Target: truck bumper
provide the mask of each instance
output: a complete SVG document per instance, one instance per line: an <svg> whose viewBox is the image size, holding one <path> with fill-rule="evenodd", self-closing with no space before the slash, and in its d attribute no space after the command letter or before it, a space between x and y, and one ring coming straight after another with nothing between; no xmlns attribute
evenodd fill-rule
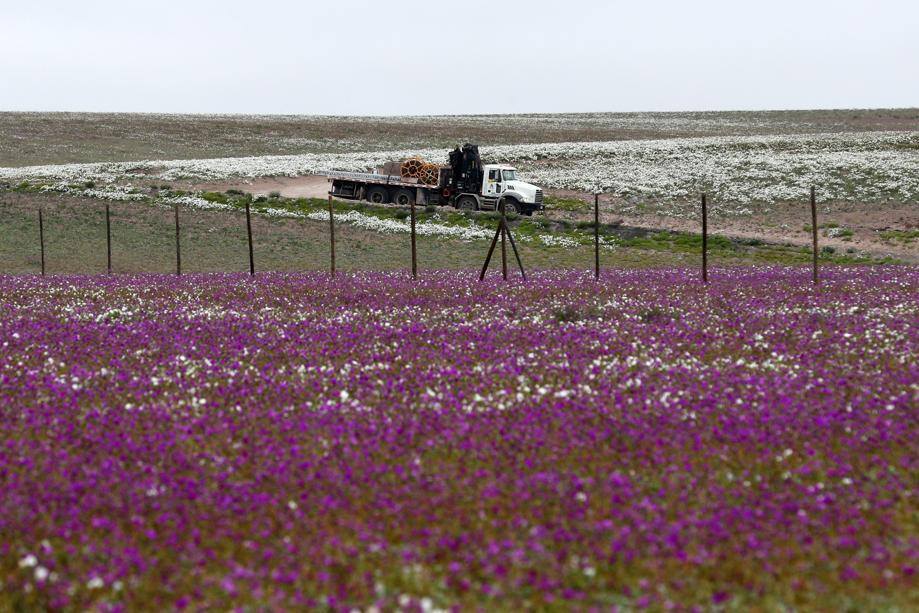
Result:
<svg viewBox="0 0 919 613"><path fill-rule="evenodd" d="M530 203L532 204L527 204L522 207L524 209L522 212L527 215L531 215L538 211L544 211L546 208L544 204L540 203Z"/></svg>

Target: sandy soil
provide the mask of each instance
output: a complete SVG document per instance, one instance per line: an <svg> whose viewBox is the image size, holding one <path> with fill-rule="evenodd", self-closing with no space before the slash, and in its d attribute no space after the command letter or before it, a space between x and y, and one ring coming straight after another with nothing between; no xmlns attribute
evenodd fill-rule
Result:
<svg viewBox="0 0 919 613"><path fill-rule="evenodd" d="M249 179L243 179L235 181L193 184L189 188L193 190L223 192L230 189L237 189L256 196L267 195L272 192L279 192L281 196L292 198L326 198L330 189L329 181L326 177L316 176L304 176L300 177L272 177Z"/></svg>

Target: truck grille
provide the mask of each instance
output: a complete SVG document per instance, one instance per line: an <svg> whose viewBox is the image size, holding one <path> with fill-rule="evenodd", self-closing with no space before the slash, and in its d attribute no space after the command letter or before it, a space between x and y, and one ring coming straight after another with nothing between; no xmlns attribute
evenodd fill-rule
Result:
<svg viewBox="0 0 919 613"><path fill-rule="evenodd" d="M535 203L541 205L543 204L544 199L544 195L542 190L537 190L535 196Z"/></svg>

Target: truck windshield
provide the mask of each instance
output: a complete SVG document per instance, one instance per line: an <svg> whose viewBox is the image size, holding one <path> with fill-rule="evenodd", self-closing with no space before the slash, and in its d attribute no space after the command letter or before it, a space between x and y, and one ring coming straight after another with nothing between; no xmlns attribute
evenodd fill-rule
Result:
<svg viewBox="0 0 919 613"><path fill-rule="evenodd" d="M516 171L514 170L509 170L505 169L504 171L503 169L503 180L506 181L511 181L516 180Z"/></svg>

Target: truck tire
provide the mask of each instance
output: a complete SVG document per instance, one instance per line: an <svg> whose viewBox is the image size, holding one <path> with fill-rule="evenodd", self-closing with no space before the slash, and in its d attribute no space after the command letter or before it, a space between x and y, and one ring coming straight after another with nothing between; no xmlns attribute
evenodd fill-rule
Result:
<svg viewBox="0 0 919 613"><path fill-rule="evenodd" d="M371 187L367 193L367 200L372 203L377 204L385 204L389 202L389 196L387 190L381 187Z"/></svg>
<svg viewBox="0 0 919 613"><path fill-rule="evenodd" d="M395 192L392 200L394 204L402 206L408 206L415 202L415 194L409 190L405 189L400 189Z"/></svg>
<svg viewBox="0 0 919 613"><path fill-rule="evenodd" d="M505 198L503 201L506 215L519 214L521 209L520 204L516 199L512 198Z"/></svg>
<svg viewBox="0 0 919 613"><path fill-rule="evenodd" d="M462 196L456 200L456 208L466 211L474 211L478 209L478 203L476 199L472 196Z"/></svg>

